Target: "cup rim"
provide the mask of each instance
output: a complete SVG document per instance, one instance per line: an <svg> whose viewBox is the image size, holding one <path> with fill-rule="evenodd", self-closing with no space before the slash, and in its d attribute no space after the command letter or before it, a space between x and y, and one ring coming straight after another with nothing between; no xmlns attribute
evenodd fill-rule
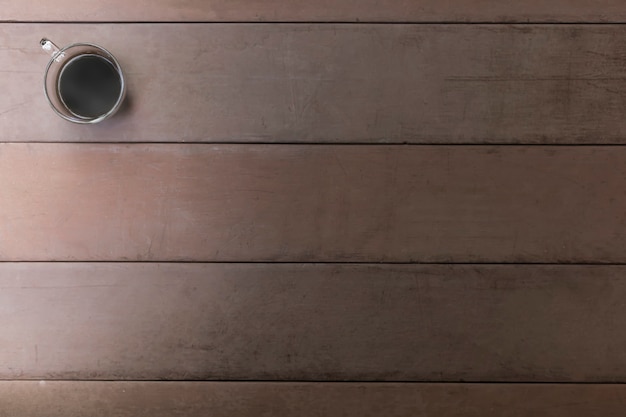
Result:
<svg viewBox="0 0 626 417"><path fill-rule="evenodd" d="M121 66L113 54L105 48L97 44L84 42L70 44L62 48L48 61L44 75L44 94L50 106L57 115L68 121L79 124L94 124L102 121L114 115L119 109L125 97L126 91L126 84L124 75ZM50 68L55 62L55 57L63 53L69 49L78 46L84 46L93 47L106 53L108 57L112 60L120 77L121 85L121 90L118 98L114 106L108 112L93 119L85 119L73 118L61 113L52 102L48 93L47 84L46 82Z"/></svg>

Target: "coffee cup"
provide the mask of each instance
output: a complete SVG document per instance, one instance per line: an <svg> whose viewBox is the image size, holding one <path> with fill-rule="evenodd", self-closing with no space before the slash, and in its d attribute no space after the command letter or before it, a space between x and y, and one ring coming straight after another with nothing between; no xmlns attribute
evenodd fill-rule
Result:
<svg viewBox="0 0 626 417"><path fill-rule="evenodd" d="M61 117L71 122L85 124L101 122L115 114L119 109L125 97L126 87L122 70L118 62L112 54L105 49L97 45L89 43L76 43L59 49L53 42L45 38L40 41L40 46L52 56L46 68L44 80L44 89L45 95L53 110Z"/></svg>

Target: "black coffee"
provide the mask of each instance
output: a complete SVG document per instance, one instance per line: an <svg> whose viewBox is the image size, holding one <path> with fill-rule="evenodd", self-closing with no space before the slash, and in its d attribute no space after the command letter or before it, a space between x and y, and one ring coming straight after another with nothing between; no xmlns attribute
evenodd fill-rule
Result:
<svg viewBox="0 0 626 417"><path fill-rule="evenodd" d="M122 87L122 82L118 72L110 61L100 56L91 54L76 57L66 64L59 77L58 87L60 96L66 107L77 116L87 118L94 118L108 113L116 104L120 95Z"/></svg>

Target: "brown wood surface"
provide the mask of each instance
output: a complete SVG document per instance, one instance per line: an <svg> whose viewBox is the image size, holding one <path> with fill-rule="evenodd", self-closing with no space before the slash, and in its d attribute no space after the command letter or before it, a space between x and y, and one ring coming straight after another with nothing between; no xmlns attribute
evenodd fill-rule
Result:
<svg viewBox="0 0 626 417"><path fill-rule="evenodd" d="M0 263L1 379L178 379L408 381L626 382L626 335L623 331L626 314L626 266L546 266L247 264L71 263Z"/></svg>
<svg viewBox="0 0 626 417"><path fill-rule="evenodd" d="M289 417L293 416L308 417L336 416L355 417L561 417L586 417L590 416L623 417L626 389L623 385L461 384L402 384L308 383L124 382L68 382L0 381L0 417L98 417L107 416L130 417Z"/></svg>
<svg viewBox="0 0 626 417"><path fill-rule="evenodd" d="M143 144L4 144L0 145L0 261L68 260L97 261L226 261L507 262L570 262L585 263L626 262L626 210L626 147L441 146L402 146Z"/></svg>
<svg viewBox="0 0 626 417"><path fill-rule="evenodd" d="M626 135L626 42L626 26L617 25L485 25L207 24L1 24L0 29L0 141L279 142L496 143L623 143ZM111 50L121 62L128 78L129 96L127 107L113 119L98 126L77 126L58 118L49 107L42 92L42 77L49 57L39 48L38 40L45 35L61 46L80 41L96 42Z"/></svg>
<svg viewBox="0 0 626 417"><path fill-rule="evenodd" d="M357 22L361 21L384 22L526 22L626 22L626 5L621 0L558 0L554 1L534 0L521 1L511 0L472 0L452 1L430 0L397 0L381 2L374 0L319 0L315 1L297 0L284 1L276 0L141 0L129 2L122 0L86 0L79 2L75 0L38 1L0 0L0 21L256 21L317 21L321 22L336 21Z"/></svg>

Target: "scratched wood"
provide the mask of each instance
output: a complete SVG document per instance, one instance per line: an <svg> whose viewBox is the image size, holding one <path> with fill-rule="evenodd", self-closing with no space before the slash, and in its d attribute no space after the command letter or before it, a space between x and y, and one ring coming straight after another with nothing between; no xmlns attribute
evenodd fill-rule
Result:
<svg viewBox="0 0 626 417"><path fill-rule="evenodd" d="M592 416L623 417L623 404L626 399L626 389L621 385L465 384L407 384L313 383L167 382L68 382L0 381L0 417L99 417L106 415L124 417L203 417L209 415L215 417L299 416L310 417L337 415L349 417L406 417L425 416L458 417L582 417Z"/></svg>
<svg viewBox="0 0 626 417"><path fill-rule="evenodd" d="M0 263L1 379L117 379L389 381L626 382L626 335L623 331L626 314L626 266L549 266L395 265L131 263L56 263Z"/></svg>
<svg viewBox="0 0 626 417"><path fill-rule="evenodd" d="M601 2L593 0L524 1L506 0L470 0L450 2L437 0L401 0L387 1L383 4L374 0L320 0L316 1L292 0L288 2L277 0L190 0L182 2L175 0L141 0L130 2L122 0L89 0L78 2L74 0L40 1L0 0L0 21L227 21L252 21L256 22L271 21L317 21L321 22L336 21L357 22L361 21L384 22L489 22L626 22L626 6L621 0L605 0Z"/></svg>
<svg viewBox="0 0 626 417"><path fill-rule="evenodd" d="M443 25L247 24L0 24L0 72L0 141L196 142L497 143L623 143L626 136L626 59L626 26L614 25ZM45 35L61 45L87 40L107 47L119 58L126 73L129 90L128 106L113 119L98 126L77 126L58 118L49 108L42 91L43 72L48 59L37 43Z"/></svg>
<svg viewBox="0 0 626 417"><path fill-rule="evenodd" d="M4 144L0 146L0 261L82 260L87 261L254 261L493 262L572 262L583 263L626 262L624 224L626 220L626 147L445 146L130 144Z"/></svg>

